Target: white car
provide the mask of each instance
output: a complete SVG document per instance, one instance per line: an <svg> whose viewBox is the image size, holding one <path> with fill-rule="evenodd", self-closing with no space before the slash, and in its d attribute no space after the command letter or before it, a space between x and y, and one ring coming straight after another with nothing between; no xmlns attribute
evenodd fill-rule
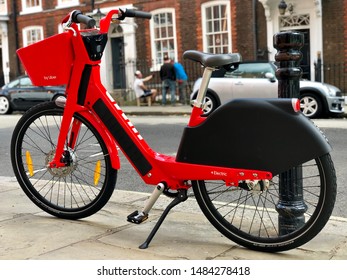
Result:
<svg viewBox="0 0 347 280"><path fill-rule="evenodd" d="M241 98L278 98L278 81L275 76L276 67L274 63L270 62L244 62L239 64L238 68L233 71L218 70L213 73L206 95L204 111L205 115L208 115L218 107L223 104L232 99ZM300 83L300 93L301 109L304 115L310 118L315 118L327 115L337 115L344 112L344 99L341 92L337 87L323 83L301 80ZM195 82L191 96L191 100L195 99L201 82L201 78Z"/></svg>

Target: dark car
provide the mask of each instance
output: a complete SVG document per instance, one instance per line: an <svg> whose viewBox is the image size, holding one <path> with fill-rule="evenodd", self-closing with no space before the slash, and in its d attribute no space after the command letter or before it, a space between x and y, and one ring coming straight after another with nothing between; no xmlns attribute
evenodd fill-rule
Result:
<svg viewBox="0 0 347 280"><path fill-rule="evenodd" d="M21 76L16 79L3 86L0 91L0 115L9 114L13 111L25 111L37 104L44 102L53 100L57 95L63 95L65 92L65 86L34 86L28 76Z"/></svg>
<svg viewBox="0 0 347 280"><path fill-rule="evenodd" d="M275 76L276 66L273 62L244 62L239 64L238 68L234 71L216 71L211 78L206 95L204 111L206 116L222 104L232 99L239 98L278 98L278 82ZM301 109L304 115L310 118L315 118L327 115L338 115L344 112L344 99L340 89L334 86L324 83L310 81L304 80L300 80L300 95ZM195 83L191 97L192 101L196 98L197 92L202 80L198 79Z"/></svg>

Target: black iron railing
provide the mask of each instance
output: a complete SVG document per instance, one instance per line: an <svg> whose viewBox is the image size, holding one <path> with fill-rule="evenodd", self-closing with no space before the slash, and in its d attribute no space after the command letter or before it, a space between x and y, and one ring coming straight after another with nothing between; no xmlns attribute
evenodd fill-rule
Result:
<svg viewBox="0 0 347 280"><path fill-rule="evenodd" d="M157 100L160 101L162 88L162 83L159 72L160 66L153 70L153 63L145 60L137 60L135 61L128 61L124 63L120 63L117 68L121 70L120 71L121 75L134 75L136 70L140 70L144 77L151 75L153 76L150 81L146 82L146 86L152 89L155 89L159 92ZM200 64L195 62L189 61L183 61L181 62L187 74L188 78L186 89L186 93L188 98L192 91L194 82L200 77L202 76L203 69ZM123 99L129 101L134 100L134 95L132 92L132 84L128 82L128 84L120 87L119 89L123 91L122 95ZM122 80L127 81L131 81L135 78L131 77L126 77Z"/></svg>
<svg viewBox="0 0 347 280"><path fill-rule="evenodd" d="M347 64L341 63L326 63L322 64L316 64L315 67L316 72L315 77L316 81L332 84L340 89L343 96L347 97ZM152 74L153 78L147 82L148 87L156 89L159 93L159 101L161 97L162 83L160 79L159 71L160 67L157 67L155 71L153 71L153 63L143 60L137 60L135 61L129 61L120 65L121 72L125 75L134 75L135 70L139 70L142 72L144 77ZM180 62L182 63L188 76L188 81L186 90L188 97L192 91L194 83L198 78L202 76L203 69L200 64L192 61L185 60ZM134 94L132 94L132 83L128 83L122 87L124 100L135 100ZM125 80L129 81L134 79L129 77Z"/></svg>
<svg viewBox="0 0 347 280"><path fill-rule="evenodd" d="M321 65L317 64L315 65L316 77L318 77L317 81L321 81L335 86L339 88L341 91L343 96L347 96L347 65L344 63L325 63ZM322 75L317 75L317 74L321 74ZM318 78L321 77L321 79Z"/></svg>

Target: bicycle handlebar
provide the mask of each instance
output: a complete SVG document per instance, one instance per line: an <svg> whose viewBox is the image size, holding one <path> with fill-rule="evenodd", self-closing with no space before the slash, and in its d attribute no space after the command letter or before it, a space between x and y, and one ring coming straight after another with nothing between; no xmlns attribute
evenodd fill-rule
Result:
<svg viewBox="0 0 347 280"><path fill-rule="evenodd" d="M72 21L76 23L82 23L86 24L88 28L91 28L95 26L96 25L96 21L92 18L83 14L82 13L81 11L77 10L72 13Z"/></svg>
<svg viewBox="0 0 347 280"><path fill-rule="evenodd" d="M120 9L119 8L120 14L121 15L117 18L120 20L122 20L126 17L135 17L140 18L151 19L152 16L151 13L131 9L127 9L124 11Z"/></svg>
<svg viewBox="0 0 347 280"><path fill-rule="evenodd" d="M100 31L103 33L107 33L111 20L112 22L112 17L114 14L118 15L118 20L123 20L127 17L134 17L138 18L151 19L152 17L151 13L147 12L130 9L125 9L124 11L120 9L118 10L111 10L105 17L100 20ZM72 23L85 23L88 28L92 28L95 27L96 23L95 19L94 19L89 16L84 15L80 10L75 10L63 19L62 23L65 23L68 28L70 27Z"/></svg>

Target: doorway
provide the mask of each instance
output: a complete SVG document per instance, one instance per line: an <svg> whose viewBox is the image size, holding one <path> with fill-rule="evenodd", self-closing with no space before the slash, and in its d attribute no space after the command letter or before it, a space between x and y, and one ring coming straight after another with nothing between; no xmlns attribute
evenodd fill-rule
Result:
<svg viewBox="0 0 347 280"><path fill-rule="evenodd" d="M302 59L300 63L300 67L301 67L303 72L302 75L302 79L304 79L311 80L310 51L310 29L301 29L296 31L303 33L304 37L304 44L302 48L301 47L301 51L303 55Z"/></svg>
<svg viewBox="0 0 347 280"><path fill-rule="evenodd" d="M125 89L126 87L125 67L124 52L124 37L114 37L116 38L111 38L111 42L112 62L112 69L113 89Z"/></svg>
<svg viewBox="0 0 347 280"><path fill-rule="evenodd" d="M310 29L292 29L288 30L284 30L282 31L295 32L293 31L303 33L304 37L304 44L302 48L300 50L302 54L302 60L300 61L300 65L299 65L303 72L301 78L304 79L310 80L311 76L310 56Z"/></svg>
<svg viewBox="0 0 347 280"><path fill-rule="evenodd" d="M5 82L4 78L3 67L2 52L2 47L0 47L0 55L1 53L0 58L0 87L2 87L3 86Z"/></svg>

